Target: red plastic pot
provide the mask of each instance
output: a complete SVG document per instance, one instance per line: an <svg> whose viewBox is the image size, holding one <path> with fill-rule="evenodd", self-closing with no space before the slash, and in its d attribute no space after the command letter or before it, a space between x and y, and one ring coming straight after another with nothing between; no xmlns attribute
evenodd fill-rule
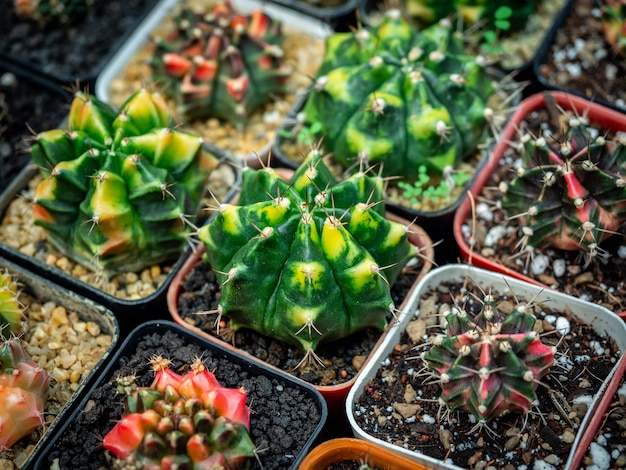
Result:
<svg viewBox="0 0 626 470"><path fill-rule="evenodd" d="M462 227L465 221L471 217L474 203L480 195L483 188L487 183L491 175L496 169L505 152L509 147L509 142L515 139L517 130L521 122L531 113L545 107L548 94L562 109L575 111L579 115L585 115L589 121L614 132L619 131L626 132L626 115L580 97L568 93L555 91L535 94L523 100L508 122L482 171L475 180L456 213L453 223L453 233L462 258L469 264L496 272L502 273L521 280L550 289L550 287L534 279L508 267L497 263L479 253L474 252L462 232ZM616 312L626 322L626 311Z"/></svg>
<svg viewBox="0 0 626 470"><path fill-rule="evenodd" d="M201 245L194 250L174 277L168 289L167 296L167 303L169 311L175 322L182 326L231 350L257 361L265 362L213 336L197 327L187 324L179 313L178 306L178 300L181 290L181 286L184 280L197 264L202 263L202 256L205 248ZM420 272L415 282L407 294L403 303L399 306L399 310L403 310L417 283L432 267L434 256L434 249L431 239L421 227L412 224L409 241L419 249L424 261ZM325 397L329 410L329 416L337 417L341 416L346 422L345 411L345 400L350 389L356 380L356 376L345 382L330 386L314 386ZM388 212L387 218L409 226L410 222ZM376 350L389 329L387 328L376 343L372 352ZM371 352L368 358L372 356Z"/></svg>

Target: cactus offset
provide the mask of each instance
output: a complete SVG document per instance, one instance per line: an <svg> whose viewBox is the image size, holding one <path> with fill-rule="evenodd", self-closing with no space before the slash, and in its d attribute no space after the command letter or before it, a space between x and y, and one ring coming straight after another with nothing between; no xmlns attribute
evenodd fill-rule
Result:
<svg viewBox="0 0 626 470"><path fill-rule="evenodd" d="M517 305L511 313L506 314L497 309L493 295L487 294L483 298L481 311L473 317L461 308L446 314L447 334L435 337L429 350L423 353L422 358L439 379L442 389L441 399L450 410L462 409L476 417L479 425L510 412L527 412L536 399L535 391L539 380L548 373L553 363L554 349L541 342L538 334L533 329L536 320L529 305Z"/></svg>
<svg viewBox="0 0 626 470"><path fill-rule="evenodd" d="M14 9L19 18L35 21L42 26L49 25L57 25L66 26L86 14L94 6L94 0L14 0Z"/></svg>
<svg viewBox="0 0 626 470"><path fill-rule="evenodd" d="M126 394L126 414L105 437L103 442L104 448L114 453L118 460L117 468L145 468L158 469L187 468L191 469L238 468L254 455L255 448L248 434L250 426L250 411L246 404L246 395L243 389L223 388L214 375L205 370L203 363L198 359L191 365L191 371L182 376L169 369L170 362L160 357L154 357L151 362L156 375L151 387L137 387L131 378L118 378L118 392Z"/></svg>
<svg viewBox="0 0 626 470"><path fill-rule="evenodd" d="M310 124L318 122L322 124L323 146L345 167L353 166L355 154L372 165L379 164L383 175L401 176L411 183L417 179L420 166L425 166L431 176L440 178L445 167L453 167L464 157L472 154L486 140L493 112L487 104L495 89L483 66L483 58L464 55L462 42L447 20L419 32L405 21L398 10L389 10L378 26L349 33L336 33L327 39L325 58L304 109L305 121Z"/></svg>
<svg viewBox="0 0 626 470"><path fill-rule="evenodd" d="M76 94L70 110L67 130L56 129L38 134L31 151L33 159L39 166L43 179L36 189L33 213L35 224L47 228L49 241L63 253L86 266L96 262L98 268L109 272L138 269L175 257L184 246L191 229L187 218L196 214L208 176L217 163L216 157L204 149L202 140L195 135L173 129L165 102L158 94L142 90L129 98L119 112L89 95L80 92Z"/></svg>
<svg viewBox="0 0 626 470"><path fill-rule="evenodd" d="M49 377L48 373L36 364L32 360L18 339L12 339L0 343L0 449L9 448L17 441L30 433L44 424L44 409L47 397Z"/></svg>
<svg viewBox="0 0 626 470"><path fill-rule="evenodd" d="M20 331L22 322L22 309L18 297L18 291L17 286L13 278L9 273L4 272L0 274L0 338L5 338Z"/></svg>
<svg viewBox="0 0 626 470"><path fill-rule="evenodd" d="M530 252L535 248L553 247L564 250L582 250L587 264L592 260L605 255L599 244L608 237L620 231L626 215L626 140L623 136L609 139L601 135L592 139L585 116L574 116L569 119L567 135L563 141L559 142L549 135L536 138L521 130L520 147L522 162L515 178L508 184L501 184L500 189L504 192L501 204L508 218L520 220L522 237L519 247Z"/></svg>
<svg viewBox="0 0 626 470"><path fill-rule="evenodd" d="M601 6L602 14L602 26L605 37L607 41L611 46L614 51L626 57L626 3L622 0L605 0Z"/></svg>
<svg viewBox="0 0 626 470"><path fill-rule="evenodd" d="M300 347L306 352L306 357L315 357L313 352L318 345L342 338L366 327L384 328L387 322L386 317L393 308L390 287L413 252L408 240L407 226L385 220L382 199L382 179L360 172L341 182L335 181L318 152L312 152L288 183L282 180L273 169L245 170L238 207L222 203L214 219L200 229L199 237L206 247L205 260L214 268L222 285L218 313L229 316L233 330L245 327Z"/></svg>
<svg viewBox="0 0 626 470"><path fill-rule="evenodd" d="M286 92L285 84L290 71L283 59L281 24L275 21L258 9L248 15L238 14L229 0L215 5L211 13L198 13L184 6L177 16L175 29L164 38L156 41L155 51L151 60L154 78L176 101L182 114L189 120L207 117L215 117L240 125L244 124L247 114L271 101L273 96Z"/></svg>

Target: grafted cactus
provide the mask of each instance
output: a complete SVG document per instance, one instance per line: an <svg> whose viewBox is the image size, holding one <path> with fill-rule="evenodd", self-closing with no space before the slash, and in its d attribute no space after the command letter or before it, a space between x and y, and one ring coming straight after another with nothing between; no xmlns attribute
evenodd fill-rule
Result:
<svg viewBox="0 0 626 470"><path fill-rule="evenodd" d="M87 13L94 6L94 0L14 0L14 8L16 13L20 18L35 21L41 25L57 25L66 26Z"/></svg>
<svg viewBox="0 0 626 470"><path fill-rule="evenodd" d="M611 140L601 135L595 138L591 136L586 118L582 116L574 116L569 119L566 138L559 142L549 135L536 138L522 130L518 147L521 152L522 162L515 178L508 184L501 184L500 189L504 192L501 204L507 216L520 221L522 238L520 248L525 249L552 247L564 250L580 250L585 256L587 264L594 258L605 255L599 244L606 238L620 231L626 217L626 138L619 136Z"/></svg>
<svg viewBox="0 0 626 470"><path fill-rule="evenodd" d="M475 152L479 144L486 142L492 111L487 105L495 89L485 69L483 58L464 55L462 40L455 33L449 21L443 21L419 32L406 22L398 10L388 10L379 26L348 33L336 33L327 38L325 58L304 109L305 123L321 123L324 148L345 167L353 166L355 154L372 165L379 164L384 175L401 176L411 183L418 178L420 166L425 166L430 176L440 177L446 167L454 167L462 158Z"/></svg>
<svg viewBox="0 0 626 470"><path fill-rule="evenodd" d="M626 3L622 0L606 0L602 2L602 23L603 31L607 41L615 51L623 56L626 56Z"/></svg>
<svg viewBox="0 0 626 470"><path fill-rule="evenodd" d="M19 301L18 294L18 289L15 281L9 273L5 272L0 272L0 338L5 338L13 333L17 333L21 330L22 314L22 308Z"/></svg>
<svg viewBox="0 0 626 470"><path fill-rule="evenodd" d="M109 272L138 269L170 259L180 253L191 230L188 219L196 214L209 174L217 164L217 157L206 150L201 139L192 134L173 129L166 103L158 94L141 90L128 99L119 112L92 96L79 92L75 96L69 113L67 130L56 129L38 134L31 152L34 161L39 165L43 178L36 189L33 213L35 224L47 228L49 241L66 255L90 268L95 261L98 268Z"/></svg>
<svg viewBox="0 0 626 470"><path fill-rule="evenodd" d="M480 425L509 412L527 412L536 398L535 391L539 380L548 373L553 363L554 349L542 343L538 335L533 329L536 320L528 305L517 305L511 313L506 314L497 309L494 296L488 294L484 296L481 312L474 316L459 308L446 314L447 333L434 338L430 349L422 354L423 360L439 379L442 389L441 400L452 410L461 409L475 416Z"/></svg>
<svg viewBox="0 0 626 470"><path fill-rule="evenodd" d="M49 377L48 373L36 364L27 353L19 339L11 339L0 343L0 449L9 448L21 438L27 435L44 424L44 409L47 398Z"/></svg>
<svg viewBox="0 0 626 470"><path fill-rule="evenodd" d="M319 344L345 337L358 330L368 327L384 328L387 322L386 317L394 307L389 289L413 252L408 240L407 227L384 218L384 205L379 204L382 199L382 178L368 176L361 172L339 183L333 178L318 152L313 152L288 183L282 180L272 168L245 171L238 207L222 203L214 219L200 229L199 237L206 247L205 260L214 268L222 285L219 312L230 317L233 330L244 327L298 346L310 355Z"/></svg>
<svg viewBox="0 0 626 470"><path fill-rule="evenodd" d="M103 445L117 457L117 468L184 469L237 469L254 455L255 448L248 434L250 426L250 411L246 404L246 394L243 389L223 388L213 374L208 372L199 358L192 364L190 372L182 376L169 369L170 362L162 357L154 357L151 362L156 374L152 387L136 387L133 377L118 378L118 391L126 395L126 414L104 438Z"/></svg>
<svg viewBox="0 0 626 470"><path fill-rule="evenodd" d="M155 80L163 85L164 91L174 97L183 115L189 120L206 117L216 117L241 126L250 112L271 101L273 97L286 91L286 80L291 71L283 59L281 24L268 16L260 10L254 10L249 16L236 12L230 1L215 4L212 12L204 14L184 6L175 19L175 29L163 38L156 41L155 51L151 63Z"/></svg>

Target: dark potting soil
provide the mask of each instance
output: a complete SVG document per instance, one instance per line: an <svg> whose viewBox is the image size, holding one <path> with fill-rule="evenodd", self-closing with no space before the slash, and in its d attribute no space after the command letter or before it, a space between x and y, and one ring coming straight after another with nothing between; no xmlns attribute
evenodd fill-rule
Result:
<svg viewBox="0 0 626 470"><path fill-rule="evenodd" d="M212 372L223 386L234 388L244 387L248 394L247 404L252 408L250 437L258 450L258 461L252 460L250 468L283 470L293 465L295 457L300 453L320 422L321 416L313 399L291 384L243 368L206 350L196 343L190 343L175 333L169 331L164 334L148 334L138 339L135 351L130 357L122 356L112 379L94 389L85 407L76 417L47 456L47 463L58 462L57 470L98 470L112 468L112 455L102 448L102 439L123 415L123 400L116 392L115 377L135 375L138 386L149 386L155 378L148 361L155 355L160 355L172 361L171 369L180 374L186 373L195 357L201 357L207 369Z"/></svg>
<svg viewBox="0 0 626 470"><path fill-rule="evenodd" d="M601 27L601 16L597 0L576 0L573 4L568 17L558 29L553 42L546 56L539 65L538 73L544 82L567 91L575 91L591 99L600 99L626 110L626 89L623 85L623 79L626 74L626 58L612 49L605 39Z"/></svg>
<svg viewBox="0 0 626 470"><path fill-rule="evenodd" d="M110 57L156 3L158 0L95 0L93 9L84 17L76 20L74 24L61 27L52 25L42 28L37 23L19 19L13 11L14 0L0 0L0 50L5 58L17 61L58 80L68 83L81 79L82 85L93 84L96 77Z"/></svg>
<svg viewBox="0 0 626 470"><path fill-rule="evenodd" d="M0 188L4 188L25 166L30 160L29 148L30 144L29 139L35 133L57 128L67 112L71 98L71 94L59 85L44 85L4 70L0 69Z"/></svg>
<svg viewBox="0 0 626 470"><path fill-rule="evenodd" d="M427 346L422 335L414 341L405 333L370 381L364 387L364 392L354 405L354 417L364 431L384 441L468 468L483 468L487 466L506 469L527 468L563 468L589 403L609 373L621 353L612 341L597 334L590 325L581 323L567 312L558 312L550 309L549 302L534 305L534 313L538 320L535 330L539 332L544 343L556 347L555 362L550 372L542 380L536 391L538 401L525 416L515 413L502 416L481 430L469 414L462 412L445 413L438 401L441 391L438 381L424 369L420 354ZM466 289L475 296L463 294L463 285L459 283L446 284L423 294L420 302L420 314L415 321L425 321L429 337L443 332L437 316L443 304L455 305L453 299L470 314L476 314L483 304L475 298L482 299L483 294L470 280ZM532 300L491 291L496 296L498 308L509 311L519 302L523 303ZM548 315L568 318L571 332L563 336L554 331L553 323L547 320ZM406 413L407 406L413 406L412 413ZM432 302L427 310L425 302Z"/></svg>
<svg viewBox="0 0 626 470"><path fill-rule="evenodd" d="M301 349L246 329L238 330L234 336L234 345L256 357L316 386L329 386L344 383L352 379L356 374L380 337L382 333L372 327L340 340L317 348L315 352L324 363L324 368L314 363L297 367L305 355ZM214 272L208 263L200 263L191 271L182 284L178 307L180 316L188 323L197 327L204 331L225 341L229 341L228 318L224 315L219 322L216 313L202 314L198 313L216 310L220 300L219 285L216 280ZM396 306L401 304L417 277L417 271L405 268L404 273L400 275L392 288L392 297Z"/></svg>

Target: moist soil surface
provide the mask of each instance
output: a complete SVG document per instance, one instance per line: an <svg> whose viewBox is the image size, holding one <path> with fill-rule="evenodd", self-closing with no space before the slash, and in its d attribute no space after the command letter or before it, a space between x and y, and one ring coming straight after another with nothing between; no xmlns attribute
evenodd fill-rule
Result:
<svg viewBox="0 0 626 470"><path fill-rule="evenodd" d="M93 9L82 18L78 19L71 25L39 27L38 23L19 19L13 11L14 0L0 0L0 32L0 50L5 58L25 64L33 70L65 83L70 83L80 80L82 85L92 85L109 58L156 3L156 0L119 0L95 1Z"/></svg>
<svg viewBox="0 0 626 470"><path fill-rule="evenodd" d="M513 145L508 148L496 169L491 175L479 194L475 194L476 203L475 224L470 216L466 219L462 228L463 236L467 243L470 239L474 241L474 252L546 285L578 298L602 305L610 310L618 312L626 309L626 258L623 254L626 244L626 221L622 222L618 232L599 245L607 253L608 261L599 256L586 267L581 252L555 249L535 249L532 257L525 254L520 256L519 242L522 237L521 226L518 219L509 219L500 208L502 194L497 187L503 182L511 182L518 164L519 154L512 149ZM567 121L546 99L547 107L528 116L523 124L535 136L540 135L540 127L557 141L563 141L563 130ZM595 128L592 122L591 127L596 129L597 134L611 138L613 134L604 129ZM555 265L555 260L561 260L566 264L562 275L556 267L561 261ZM502 233L502 238L492 237L494 233Z"/></svg>
<svg viewBox="0 0 626 470"><path fill-rule="evenodd" d="M534 328L541 336L543 343L556 347L555 363L536 389L537 399L527 415L509 413L482 427L466 413L461 411L446 412L438 400L441 390L438 380L424 369L420 354L426 349L433 335L444 332L440 324L443 313L456 305L463 307L472 316L481 310L483 293L470 281L464 286L460 283L445 284L422 294L418 318L409 323L399 342L381 365L376 374L364 387L364 391L354 405L353 413L358 424L366 432L384 441L466 468L502 468L506 469L531 468L563 468L588 405L621 354L612 342L594 332L591 326L581 323L567 312L551 311L548 302L532 306L537 321ZM496 297L497 309L509 313L518 302L526 303L533 299L513 298L510 294L491 291ZM550 315L567 318L571 331L563 336L556 331Z"/></svg>
<svg viewBox="0 0 626 470"><path fill-rule="evenodd" d="M84 407L66 429L51 451L45 456L42 468L46 468L54 462L58 462L58 469L69 469L98 470L112 468L113 460L111 454L102 448L102 439L123 416L123 398L116 394L116 378L135 374L137 386L150 386L155 376L148 362L152 356L159 355L172 361L171 369L180 374L185 374L196 357L201 357L208 371L212 371L223 386L231 388L244 387L248 394L247 404L252 408L250 437L258 450L258 461L252 460L251 469L273 469L280 470L289 468L315 431L321 419L318 403L304 391L287 382L265 375L261 371L234 364L213 350L206 349L201 342L192 342L172 331L163 331L134 336L135 342L130 344L116 363L118 367L95 387Z"/></svg>
<svg viewBox="0 0 626 470"><path fill-rule="evenodd" d="M553 42L547 51L545 57L540 58L538 69L539 78L547 85L574 92L595 100L601 100L626 111L626 89L623 85L623 78L626 74L626 58L612 49L605 39L601 27L601 16L597 0L578 0L573 3L569 16L558 29Z"/></svg>

